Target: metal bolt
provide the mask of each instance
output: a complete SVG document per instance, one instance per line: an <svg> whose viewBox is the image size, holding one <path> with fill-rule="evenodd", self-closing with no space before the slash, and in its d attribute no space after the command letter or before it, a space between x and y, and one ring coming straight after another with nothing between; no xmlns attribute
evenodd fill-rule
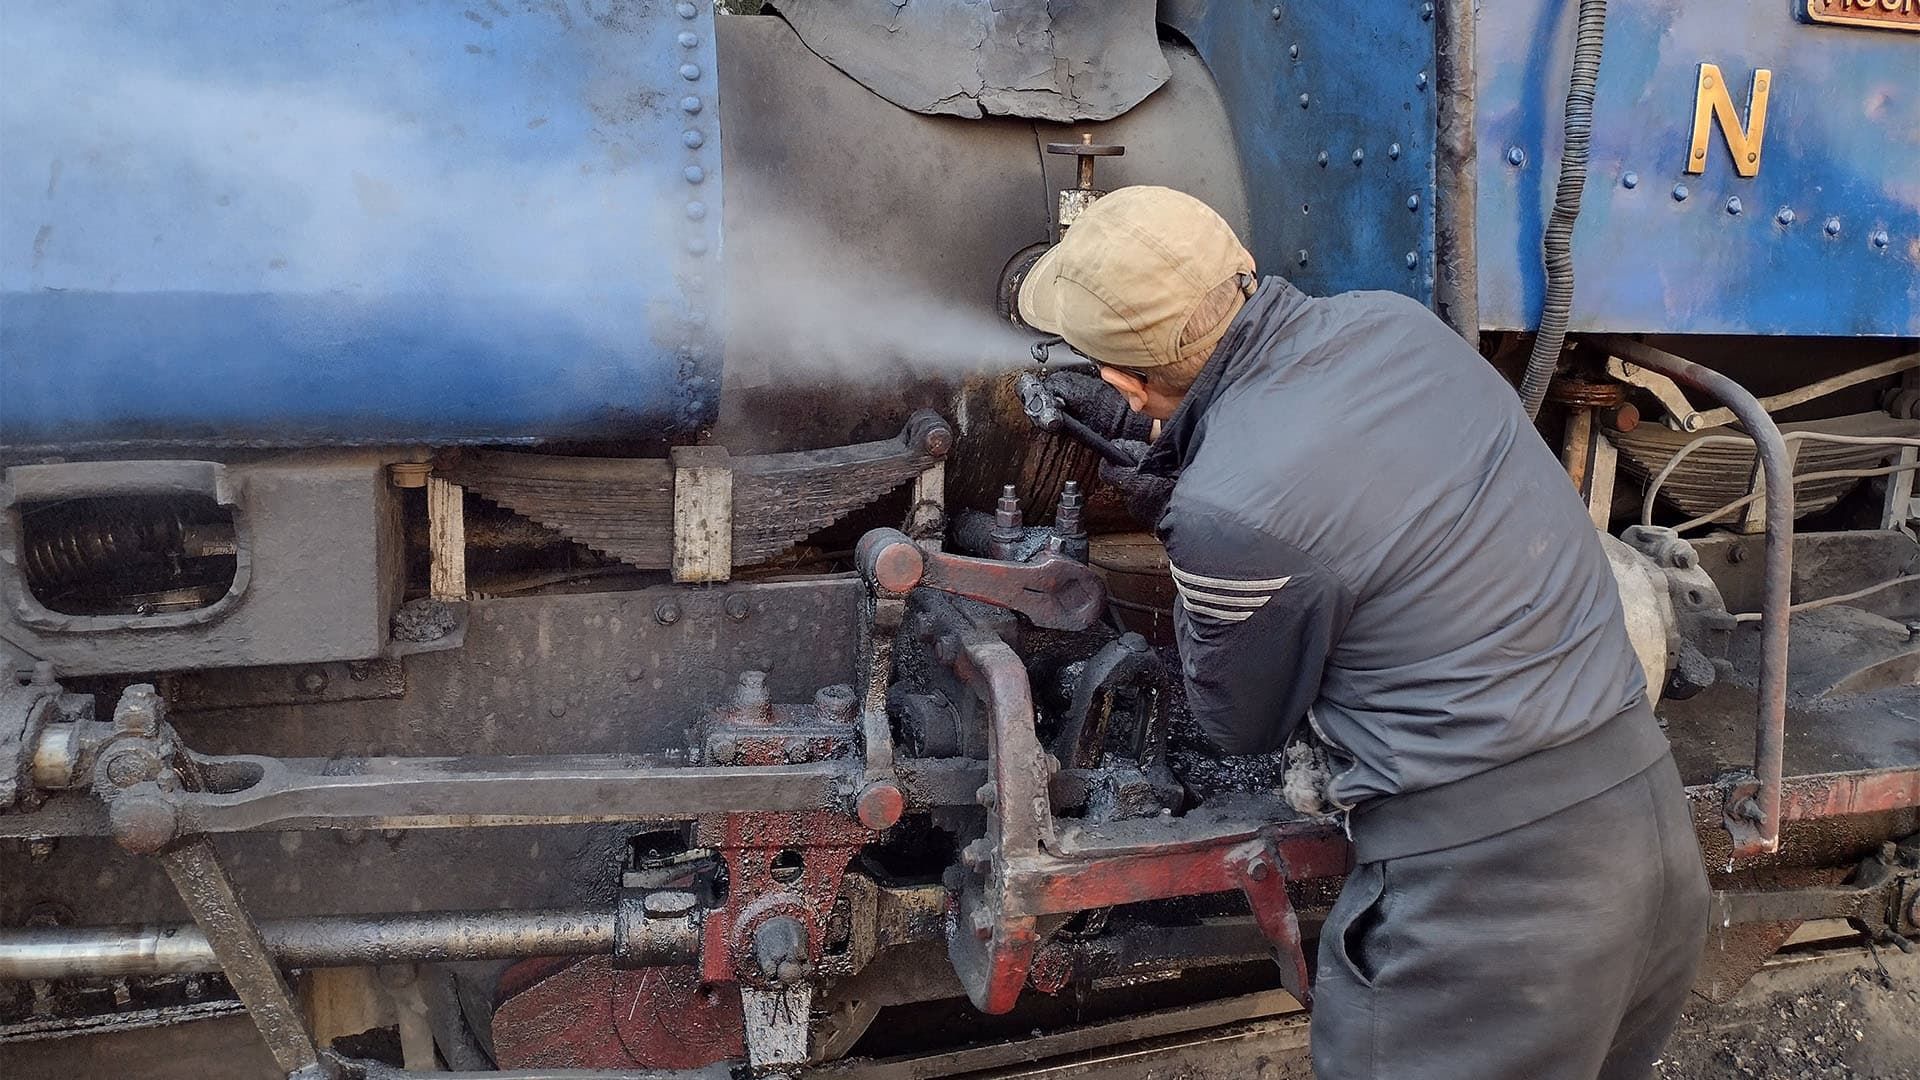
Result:
<svg viewBox="0 0 1920 1080"><path fill-rule="evenodd" d="M555 718L563 717L566 713L567 707L564 701L557 700L550 703L548 707L548 711L551 716Z"/></svg>
<svg viewBox="0 0 1920 1080"><path fill-rule="evenodd" d="M736 592L727 596L723 603L723 609L729 618L737 622L745 621L751 613L751 607L749 599L745 593Z"/></svg>
<svg viewBox="0 0 1920 1080"><path fill-rule="evenodd" d="M682 65L679 69L679 73L686 81L696 81L701 77L702 69L696 64L689 63Z"/></svg>
<svg viewBox="0 0 1920 1080"><path fill-rule="evenodd" d="M697 130L689 129L682 132L681 138L683 145L690 149L696 149L704 145L704 135Z"/></svg>
<svg viewBox="0 0 1920 1080"><path fill-rule="evenodd" d="M1689 188L1683 183L1676 183L1670 193L1675 202L1684 201L1689 197Z"/></svg>
<svg viewBox="0 0 1920 1080"><path fill-rule="evenodd" d="M1299 94L1299 104L1302 109L1307 109L1310 105L1310 96L1306 93Z"/></svg>
<svg viewBox="0 0 1920 1080"><path fill-rule="evenodd" d="M679 604L672 600L663 600L656 606L654 614L656 620L659 624L669 626L678 622L681 617L682 612Z"/></svg>
<svg viewBox="0 0 1920 1080"><path fill-rule="evenodd" d="M1316 160L1321 167L1326 167L1331 159L1328 151L1322 150L1318 152Z"/></svg>
<svg viewBox="0 0 1920 1080"><path fill-rule="evenodd" d="M974 797L977 804L983 807L992 808L997 800L997 790L992 781L984 784L976 790Z"/></svg>
<svg viewBox="0 0 1920 1080"><path fill-rule="evenodd" d="M1506 159L1509 164L1516 167L1525 165L1526 159L1525 150L1519 146L1510 146L1506 153Z"/></svg>
<svg viewBox="0 0 1920 1080"><path fill-rule="evenodd" d="M693 184L700 184L704 179L704 172L703 168L697 165L693 165L686 167L683 171L683 176L688 183Z"/></svg>
<svg viewBox="0 0 1920 1080"><path fill-rule="evenodd" d="M1795 213L1790 207L1782 207L1776 214L1775 219L1777 223L1784 226L1792 224L1795 219Z"/></svg>
<svg viewBox="0 0 1920 1080"><path fill-rule="evenodd" d="M1729 215L1738 215L1742 213L1743 209L1743 205L1741 199L1737 196L1730 196L1726 204L1726 210Z"/></svg>
<svg viewBox="0 0 1920 1080"><path fill-rule="evenodd" d="M1638 173L1631 171L1627 171L1622 178L1622 186L1630 190L1637 188L1639 181Z"/></svg>
<svg viewBox="0 0 1920 1080"><path fill-rule="evenodd" d="M1426 72L1422 71L1416 75L1416 85L1418 89L1424 91L1428 83L1428 76Z"/></svg>
<svg viewBox="0 0 1920 1080"><path fill-rule="evenodd" d="M807 761L808 755L806 745L796 742L785 747L784 756L788 762L797 764Z"/></svg>
<svg viewBox="0 0 1920 1080"><path fill-rule="evenodd" d="M686 204L685 213L690 220L702 220L706 215L706 208L703 202L697 201L692 201Z"/></svg>
<svg viewBox="0 0 1920 1080"><path fill-rule="evenodd" d="M329 681L328 675L322 668L308 668L297 677L297 688L305 693L314 694L319 693L326 689Z"/></svg>
<svg viewBox="0 0 1920 1080"><path fill-rule="evenodd" d="M1309 257L1308 249L1299 249L1297 252L1297 263L1302 266L1307 265Z"/></svg>
<svg viewBox="0 0 1920 1080"><path fill-rule="evenodd" d="M709 743L708 749L711 760L718 763L725 764L733 762L738 755L738 744L734 738L727 736L716 736Z"/></svg>
<svg viewBox="0 0 1920 1080"><path fill-rule="evenodd" d="M1248 865L1247 872L1250 879L1257 882L1265 881L1271 876L1272 867L1263 859L1256 859Z"/></svg>
<svg viewBox="0 0 1920 1080"><path fill-rule="evenodd" d="M1886 248L1890 241L1890 235L1884 230L1876 230L1871 237L1871 242L1875 248Z"/></svg>
<svg viewBox="0 0 1920 1080"><path fill-rule="evenodd" d="M1714 78L1710 75L1703 77L1701 81L1704 88L1712 88L1715 84Z"/></svg>
<svg viewBox="0 0 1920 1080"><path fill-rule="evenodd" d="M684 19L690 19L695 18L697 14L697 10L694 4L689 2L682 2L677 4L676 9L677 14Z"/></svg>
<svg viewBox="0 0 1920 1080"><path fill-rule="evenodd" d="M681 99L680 106L684 112L691 115L701 113L704 104L702 99L695 95L689 95Z"/></svg>
<svg viewBox="0 0 1920 1080"><path fill-rule="evenodd" d="M1300 49L1297 43L1289 46L1288 52L1290 59L1298 60L1300 55Z"/></svg>
<svg viewBox="0 0 1920 1080"><path fill-rule="evenodd" d="M1390 144L1388 151L1390 159L1397 160L1401 153L1401 147L1399 143L1395 142Z"/></svg>
<svg viewBox="0 0 1920 1080"><path fill-rule="evenodd" d="M1422 4L1421 11L1421 17L1423 21L1431 21L1435 11L1434 3L1428 2Z"/></svg>
<svg viewBox="0 0 1920 1080"><path fill-rule="evenodd" d="M1270 9L1270 18L1277 20L1282 18L1283 10L1281 7L1276 5Z"/></svg>
<svg viewBox="0 0 1920 1080"><path fill-rule="evenodd" d="M699 38L691 32L684 31L677 36L678 44L685 48L693 48L697 46L699 42Z"/></svg>
<svg viewBox="0 0 1920 1080"><path fill-rule="evenodd" d="M1420 204L1420 196L1416 193L1409 196L1405 203L1409 211L1417 211Z"/></svg>
<svg viewBox="0 0 1920 1080"><path fill-rule="evenodd" d="M1408 251L1405 256L1404 261L1408 269L1413 269L1417 267L1418 263L1418 255L1416 251Z"/></svg>
<svg viewBox="0 0 1920 1080"><path fill-rule="evenodd" d="M1351 159L1355 165L1359 165L1363 163L1365 156L1364 149L1357 148L1352 152Z"/></svg>
<svg viewBox="0 0 1920 1080"><path fill-rule="evenodd" d="M1824 230L1827 236L1837 236L1841 231L1841 222L1839 218L1835 217L1829 217L1824 224Z"/></svg>

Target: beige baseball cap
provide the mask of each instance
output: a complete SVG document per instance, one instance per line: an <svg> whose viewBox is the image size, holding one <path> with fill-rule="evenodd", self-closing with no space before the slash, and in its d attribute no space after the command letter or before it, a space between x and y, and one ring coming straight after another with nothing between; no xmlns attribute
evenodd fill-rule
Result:
<svg viewBox="0 0 1920 1080"><path fill-rule="evenodd" d="M1113 191L1083 211L1061 240L1035 263L1021 284L1017 300L1021 319L1038 330L1061 335L1073 348L1107 365L1134 368L1156 367L1212 353L1240 305L1227 305L1213 327L1196 327L1181 344L1182 333L1208 295L1228 282L1240 282L1244 291L1253 282L1254 261L1225 220L1199 199L1166 187L1134 186Z"/></svg>

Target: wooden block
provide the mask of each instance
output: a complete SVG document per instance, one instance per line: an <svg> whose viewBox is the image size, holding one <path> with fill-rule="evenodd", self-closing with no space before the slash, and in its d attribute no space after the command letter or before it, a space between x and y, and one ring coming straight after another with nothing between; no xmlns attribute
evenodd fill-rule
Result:
<svg viewBox="0 0 1920 1080"><path fill-rule="evenodd" d="M722 446L674 447L669 454L674 469L673 510L672 578L678 582L707 582L729 580L733 553L732 537L733 476L729 455Z"/></svg>
<svg viewBox="0 0 1920 1080"><path fill-rule="evenodd" d="M464 601L467 593L466 580L463 488L438 476L429 476L427 483L430 558L430 595L437 600Z"/></svg>

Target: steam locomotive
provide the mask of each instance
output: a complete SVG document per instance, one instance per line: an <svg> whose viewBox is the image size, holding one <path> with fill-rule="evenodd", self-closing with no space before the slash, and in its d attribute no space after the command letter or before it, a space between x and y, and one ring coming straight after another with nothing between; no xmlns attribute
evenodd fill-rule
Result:
<svg viewBox="0 0 1920 1080"><path fill-rule="evenodd" d="M724 14L709 0L438 0L356 3L26 1L0 18L0 670L0 1070L11 1076L965 1076L1041 1061L1106 1061L1107 1075L1266 1076L1312 983L1310 944L1349 858L1338 824L1297 814L1276 793L1284 761L1212 755L1184 713L1163 553L1099 486L1090 449L1033 424L1016 389L1032 342L1006 316L1017 276L1104 189L1151 182L1193 192L1235 225L1262 267L1314 293L1385 288L1425 301L1514 381L1606 536L1636 644L1680 763L1717 893L1701 996L1727 997L1804 923L1839 918L1882 943L1907 943L1920 919L1920 584L1913 475L1920 466L1920 12L1865 0L1800 0L1739 7L1521 0L1506 5L795 0Z"/></svg>

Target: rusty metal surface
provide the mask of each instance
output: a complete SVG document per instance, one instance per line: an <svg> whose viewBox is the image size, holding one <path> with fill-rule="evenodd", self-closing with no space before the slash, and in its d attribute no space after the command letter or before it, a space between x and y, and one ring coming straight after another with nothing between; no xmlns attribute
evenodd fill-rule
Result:
<svg viewBox="0 0 1920 1080"><path fill-rule="evenodd" d="M503 1069L624 1068L693 1069L745 1055L739 991L730 986L704 986L697 966L620 970L603 957L591 957L560 967L507 996L493 1015L492 1035L497 1062Z"/></svg>

